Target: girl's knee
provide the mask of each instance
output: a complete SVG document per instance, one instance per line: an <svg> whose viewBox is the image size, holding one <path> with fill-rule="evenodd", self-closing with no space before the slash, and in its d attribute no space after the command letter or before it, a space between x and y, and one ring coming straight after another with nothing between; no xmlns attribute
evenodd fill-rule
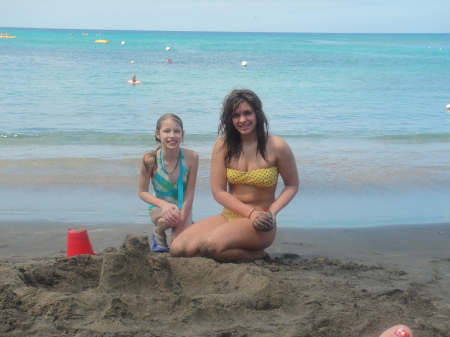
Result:
<svg viewBox="0 0 450 337"><path fill-rule="evenodd" d="M183 242L183 240L177 239L173 241L172 242L170 246L170 252L171 256L176 257L187 257L186 246Z"/></svg>
<svg viewBox="0 0 450 337"><path fill-rule="evenodd" d="M211 238L211 236L207 236L199 242L199 250L204 257L215 259L220 255L220 250L216 241Z"/></svg>
<svg viewBox="0 0 450 337"><path fill-rule="evenodd" d="M171 256L176 257L193 257L198 256L198 249L187 239L177 237L171 244L170 249Z"/></svg>
<svg viewBox="0 0 450 337"><path fill-rule="evenodd" d="M150 218L152 222L157 226L158 220L162 218L161 211L159 208L153 207L149 212Z"/></svg>
<svg viewBox="0 0 450 337"><path fill-rule="evenodd" d="M170 255L174 257L182 257L182 251L180 246L175 240L170 246Z"/></svg>
<svg viewBox="0 0 450 337"><path fill-rule="evenodd" d="M157 226L162 227L167 229L176 227L176 225L171 224L167 223L162 217L158 219L156 223Z"/></svg>

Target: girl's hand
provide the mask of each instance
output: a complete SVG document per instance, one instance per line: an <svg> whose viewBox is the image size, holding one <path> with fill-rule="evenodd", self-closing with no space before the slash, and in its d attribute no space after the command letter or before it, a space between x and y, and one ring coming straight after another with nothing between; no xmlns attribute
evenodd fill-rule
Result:
<svg viewBox="0 0 450 337"><path fill-rule="evenodd" d="M166 204L162 209L162 216L165 222L168 224L173 226L178 225L181 219L181 212L176 205L170 203L166 203Z"/></svg>
<svg viewBox="0 0 450 337"><path fill-rule="evenodd" d="M269 210L265 212L258 211L258 213L254 218L254 220L252 220L253 225L256 229L264 232L268 232L274 229L276 225L276 217L274 216L270 210Z"/></svg>

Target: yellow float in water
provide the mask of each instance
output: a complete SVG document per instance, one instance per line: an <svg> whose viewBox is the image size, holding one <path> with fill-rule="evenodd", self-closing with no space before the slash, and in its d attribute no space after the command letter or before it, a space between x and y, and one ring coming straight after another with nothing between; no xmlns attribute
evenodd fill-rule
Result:
<svg viewBox="0 0 450 337"><path fill-rule="evenodd" d="M16 38L16 36L8 36L2 35L4 36L0 36L0 38Z"/></svg>
<svg viewBox="0 0 450 337"><path fill-rule="evenodd" d="M94 42L99 43L109 43L109 40L97 40Z"/></svg>

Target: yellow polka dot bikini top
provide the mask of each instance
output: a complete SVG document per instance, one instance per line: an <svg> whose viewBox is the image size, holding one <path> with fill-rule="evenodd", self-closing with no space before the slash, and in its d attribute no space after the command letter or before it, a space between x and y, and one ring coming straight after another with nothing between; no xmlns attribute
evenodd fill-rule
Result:
<svg viewBox="0 0 450 337"><path fill-rule="evenodd" d="M277 184L278 176L279 172L276 166L268 168L258 169L247 172L240 171L229 168L227 168L227 179L230 184L244 184L253 186L258 187L269 187L273 186Z"/></svg>

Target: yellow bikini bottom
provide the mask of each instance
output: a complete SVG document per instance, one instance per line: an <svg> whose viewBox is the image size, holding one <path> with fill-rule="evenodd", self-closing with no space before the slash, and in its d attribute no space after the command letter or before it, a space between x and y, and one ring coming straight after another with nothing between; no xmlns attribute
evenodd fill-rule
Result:
<svg viewBox="0 0 450 337"><path fill-rule="evenodd" d="M221 213L228 221L231 221L240 218L242 218L242 216L225 208L224 208Z"/></svg>
<svg viewBox="0 0 450 337"><path fill-rule="evenodd" d="M244 217L240 215L225 208L222 209L221 214L229 221L231 221L239 218L243 218ZM264 211L265 212L269 209L267 208L265 208Z"/></svg>

